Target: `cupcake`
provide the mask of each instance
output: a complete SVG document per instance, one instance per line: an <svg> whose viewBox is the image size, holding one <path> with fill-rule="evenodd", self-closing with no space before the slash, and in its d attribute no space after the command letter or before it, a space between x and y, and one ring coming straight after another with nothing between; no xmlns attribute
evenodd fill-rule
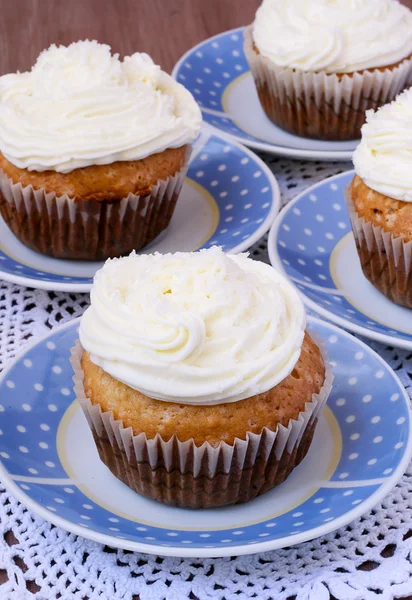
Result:
<svg viewBox="0 0 412 600"><path fill-rule="evenodd" d="M412 78L412 12L396 0L285 0L263 0L252 25L245 30L245 50L262 107L271 121L292 134L322 140L347 140L359 138L366 109L375 109L388 102L409 85Z"/></svg>
<svg viewBox="0 0 412 600"><path fill-rule="evenodd" d="M136 53L121 61L118 54L112 55L109 46L93 41L81 41L67 46L52 46L41 54L30 72L11 74L0 77L0 211L6 223L21 242L32 249L56 258L98 260L127 254L148 244L168 226L185 176L192 143L198 134L201 124L200 109L190 93L152 62L147 54Z"/></svg>
<svg viewBox="0 0 412 600"><path fill-rule="evenodd" d="M331 376L319 347L305 330L305 314L301 300L291 284L270 266L251 260L245 255L226 255L218 247L194 253L135 255L110 261L96 274L91 294L91 305L81 319L79 341L72 353L76 394L90 424L101 459L118 479L140 494L169 505L192 508L207 508L248 501L283 482L304 457L310 446L318 418L331 387Z"/></svg>
<svg viewBox="0 0 412 600"><path fill-rule="evenodd" d="M362 140L355 152L353 158L356 174L346 194L355 240L363 272L367 279L382 293L397 304L412 308L412 88L402 94L394 101L375 112L370 110L367 114L367 122L362 129Z"/></svg>

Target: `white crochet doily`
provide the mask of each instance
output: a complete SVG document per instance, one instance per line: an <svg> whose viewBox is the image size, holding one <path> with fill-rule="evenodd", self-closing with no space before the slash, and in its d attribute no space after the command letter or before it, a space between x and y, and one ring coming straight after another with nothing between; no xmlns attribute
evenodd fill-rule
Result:
<svg viewBox="0 0 412 600"><path fill-rule="evenodd" d="M51 525L27 510L0 487L0 600L106 599L111 600L247 600L385 600L412 597L412 467L400 483L384 501L367 515L332 534L292 548L257 555L217 559L184 559L164 558L117 550L77 537ZM31 337L41 335L57 325L82 314L88 303L88 295L46 292L0 283L0 366L4 365ZM320 163L292 161L263 156L279 180L284 204L306 187L326 177L340 172L350 167L349 163ZM396 371L412 397L412 353L372 343L374 347ZM253 257L268 261L265 237L251 251Z"/></svg>

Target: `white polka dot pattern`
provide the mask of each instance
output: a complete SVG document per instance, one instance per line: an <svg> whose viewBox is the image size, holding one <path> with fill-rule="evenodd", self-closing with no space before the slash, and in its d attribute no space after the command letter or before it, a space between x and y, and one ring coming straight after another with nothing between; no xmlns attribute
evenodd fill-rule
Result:
<svg viewBox="0 0 412 600"><path fill-rule="evenodd" d="M269 249L273 264L277 265L281 264L287 275L294 281L309 305L317 310L325 317L356 332L361 332L377 340L390 342L401 347L412 349L412 333L401 325L402 319L398 317L399 329L394 329L386 309L381 308L374 321L368 313L368 303L359 302L359 297L365 291L355 293L354 288L348 288L348 283L338 283L342 271L337 271L336 262L342 244L348 244L346 236L351 228L343 192L353 177L353 171L334 176L332 184L326 179L315 185L312 191L306 191L296 197L293 202L282 214L276 234L271 237ZM384 378L384 372L378 368L374 376L378 379ZM363 277L359 268L359 274L355 277ZM330 201L332 191L334 202ZM362 360L361 353L357 360ZM352 258L358 260L357 255Z"/></svg>
<svg viewBox="0 0 412 600"><path fill-rule="evenodd" d="M274 542L303 534L310 536L311 530L345 515L349 508L366 501L392 472L404 455L405 432L409 432L409 415L406 403L398 384L386 367L366 346L361 347L354 337L319 322L312 324L325 341L336 372L336 384L330 398L329 405L339 423L342 437L342 451L337 468L330 476L330 485L320 483L300 505L276 518L242 526L208 531L193 529L182 531L138 524L121 515L110 511L98 500L87 496L73 485L67 485L67 475L60 461L56 446L56 431L62 416L72 401L70 388L71 368L66 358L77 335L77 324L73 324L57 333L55 338L41 342L26 354L7 374L0 387L9 426L0 438L0 457L9 470L19 476L30 474L36 478L36 483L22 489L49 511L66 519L75 512L77 524L87 524L89 529L109 535L117 534L130 543L156 544L161 547L184 547L191 545L195 548L227 546L232 554L238 544L258 544L265 540ZM22 410L10 398L24 396L31 411ZM52 485L53 478L62 480L64 485ZM24 369L25 379L19 376L19 368ZM45 368L51 362L60 369ZM28 369L25 363L28 359L33 366ZM385 409L385 421L380 417ZM391 420L394 427L387 428ZM394 399L388 405L387 398ZM44 374L40 382L39 373ZM40 385L42 389L39 401ZM19 437L16 445L16 433Z"/></svg>

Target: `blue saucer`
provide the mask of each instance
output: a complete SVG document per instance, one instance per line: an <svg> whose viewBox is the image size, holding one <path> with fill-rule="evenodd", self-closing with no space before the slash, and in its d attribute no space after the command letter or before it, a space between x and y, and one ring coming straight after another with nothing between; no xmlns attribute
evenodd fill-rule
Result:
<svg viewBox="0 0 412 600"><path fill-rule="evenodd" d="M0 381L0 477L5 487L30 509L45 519L69 531L108 545L137 551L177 556L229 556L264 551L296 544L330 532L345 525L373 507L395 486L411 459L412 443L409 399L395 374L379 356L359 340L330 324L311 318L308 325L325 343L335 374L334 388L318 424L312 445L307 456L284 484L249 503L221 509L193 511L167 507L139 496L115 478L99 459L89 428L72 390L72 370L69 362L70 350L77 338L78 320L55 329L47 337L32 344L2 373Z"/></svg>
<svg viewBox="0 0 412 600"><path fill-rule="evenodd" d="M221 135L203 131L195 144L186 179L171 222L167 230L141 252L158 252L192 251L218 244L227 252L236 253L246 250L267 232L279 210L280 196L276 179L270 170L253 152ZM89 292L94 274L104 263L96 262L59 260L34 252L19 242L0 217L0 279L36 288L58 291L79 292Z"/></svg>
<svg viewBox="0 0 412 600"><path fill-rule="evenodd" d="M363 275L354 240L344 197L344 190L353 178L355 172L350 171L327 179L307 189L286 206L273 225L270 233L268 245L270 260L275 267L281 269L297 286L306 305L324 317L350 330L383 343L412 350L412 311L393 303L376 290Z"/></svg>
<svg viewBox="0 0 412 600"><path fill-rule="evenodd" d="M266 116L259 101L243 48L243 37L244 27L219 34L202 42L188 51L178 62L173 69L172 75L190 91L200 105L205 123L216 131L228 134L234 139L254 149L279 155L312 160L350 160L358 141L333 142L309 139L290 134L273 124Z"/></svg>

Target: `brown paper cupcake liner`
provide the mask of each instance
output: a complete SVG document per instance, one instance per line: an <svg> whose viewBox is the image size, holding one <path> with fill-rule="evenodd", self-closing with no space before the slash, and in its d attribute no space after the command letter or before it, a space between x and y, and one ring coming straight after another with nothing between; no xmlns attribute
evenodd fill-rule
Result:
<svg viewBox="0 0 412 600"><path fill-rule="evenodd" d="M163 440L159 434L149 440L144 433L134 436L131 427L125 428L121 420L115 420L112 411L103 412L100 405L93 405L85 394L83 382L84 376L81 366L82 348L78 340L72 351L71 362L74 372L74 388L76 396L88 420L101 459L115 476L139 494L166 504L186 508L208 508L246 502L265 492L284 481L305 456L310 446L319 416L331 390L333 378L332 371L324 354L326 373L325 381L319 394L315 394L296 420L291 420L288 426L279 425L275 432L265 428L261 434L247 433L245 440L236 439L232 446L222 441L216 448L206 442L198 448L192 440L181 442L174 436L168 441Z"/></svg>
<svg viewBox="0 0 412 600"><path fill-rule="evenodd" d="M406 242L400 237L393 234L359 216L356 210L348 187L345 191L345 195L356 245L363 273L368 280L383 294L392 301L408 308L412 308L412 241Z"/></svg>
<svg viewBox="0 0 412 600"><path fill-rule="evenodd" d="M36 251L56 258L84 260L103 260L127 254L134 250L138 250L150 243L169 225L187 170L190 148L184 166L179 172L165 180L160 180L152 189L150 194L141 196L130 193L125 199L113 201L75 200L65 195L58 197L53 193L46 193L44 189L35 189L31 186L24 187L19 183L13 183L0 168L0 211L6 223L15 235L23 244Z"/></svg>
<svg viewBox="0 0 412 600"><path fill-rule="evenodd" d="M349 74L330 74L323 72L305 72L275 65L270 59L259 54L254 46L252 34L252 25L245 29L244 50L249 63L261 104L269 119L284 130L299 136L325 140L348 140L360 138L360 127L364 124L366 110L375 109L391 101L403 90L410 85L412 76L412 58L409 57L397 65L381 70L377 68Z"/></svg>

